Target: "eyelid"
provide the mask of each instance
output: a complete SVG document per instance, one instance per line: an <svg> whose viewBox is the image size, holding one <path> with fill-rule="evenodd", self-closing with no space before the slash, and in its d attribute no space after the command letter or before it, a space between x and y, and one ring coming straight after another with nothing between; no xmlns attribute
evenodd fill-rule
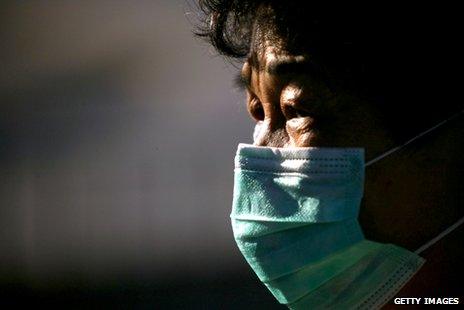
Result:
<svg viewBox="0 0 464 310"><path fill-rule="evenodd" d="M241 74L242 73L238 73L234 76L233 81L233 83L234 87L239 89L241 90L245 90L249 87L248 86L246 82L246 81Z"/></svg>
<svg viewBox="0 0 464 310"><path fill-rule="evenodd" d="M291 100L287 102L283 102L281 106L282 111L284 115L287 119L303 117L312 116L315 110L320 103L309 98L298 98L295 100Z"/></svg>

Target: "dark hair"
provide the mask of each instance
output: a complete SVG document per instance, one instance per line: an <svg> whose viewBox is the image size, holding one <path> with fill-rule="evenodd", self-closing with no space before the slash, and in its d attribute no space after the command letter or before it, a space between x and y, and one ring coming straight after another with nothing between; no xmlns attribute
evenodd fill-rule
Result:
<svg viewBox="0 0 464 310"><path fill-rule="evenodd" d="M296 41L300 47L315 51L324 47L342 46L347 44L360 43L359 35L367 32L361 26L370 18L370 23L377 20L377 16L365 16L352 5L335 10L314 1L309 2L289 0L198 0L199 6L202 13L202 18L195 34L205 39L222 55L235 58L241 58L247 55L251 48L253 30L258 24L260 28L272 29L273 34L283 37L291 43Z"/></svg>
<svg viewBox="0 0 464 310"><path fill-rule="evenodd" d="M254 18L252 13L259 1L241 1L227 0L223 1L213 0L199 0L199 6L203 14L201 22L197 30L196 35L205 39L220 53L226 56L235 57L244 57L248 53L252 22Z"/></svg>
<svg viewBox="0 0 464 310"><path fill-rule="evenodd" d="M367 84L373 77L365 78L372 73L366 73L367 68L371 69L380 65L368 65L372 60L368 51L374 46L374 38L380 36L382 23L376 22L379 18L374 14L366 16L362 14L352 6L335 10L322 5L314 1L307 2L292 0L199 0L199 6L203 14L202 19L196 34L205 39L221 54L227 57L239 59L249 55L250 50L254 48L259 50L259 45L265 40L273 41L277 38L282 38L279 42L285 44L287 51L294 53L310 53L313 62L323 69L334 79L333 84L343 84L344 88L351 89L368 88L373 91L373 86ZM369 27L365 27L365 23L369 23ZM373 27L373 23L377 23L377 27ZM369 47L365 46L368 41ZM387 53L385 48L382 52ZM369 40L364 39L369 36Z"/></svg>

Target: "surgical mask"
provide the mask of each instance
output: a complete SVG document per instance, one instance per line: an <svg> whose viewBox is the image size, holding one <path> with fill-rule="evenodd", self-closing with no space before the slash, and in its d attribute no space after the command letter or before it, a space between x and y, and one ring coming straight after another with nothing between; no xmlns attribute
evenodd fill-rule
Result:
<svg viewBox="0 0 464 310"><path fill-rule="evenodd" d="M424 134L442 125L445 121L391 151L365 164L363 148L282 148L260 147L240 143L235 160L235 176L233 206L231 217L235 240L245 258L257 275L279 302L293 309L346 308L361 308L370 309L380 307L396 294L401 288L418 270L425 261L418 255L395 245L373 242L365 239L357 219L363 192L364 168L410 143Z"/></svg>

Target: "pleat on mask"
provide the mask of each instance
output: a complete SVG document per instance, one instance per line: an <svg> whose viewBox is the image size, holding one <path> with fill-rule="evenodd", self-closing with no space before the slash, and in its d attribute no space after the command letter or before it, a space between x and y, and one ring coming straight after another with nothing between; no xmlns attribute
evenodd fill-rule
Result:
<svg viewBox="0 0 464 310"><path fill-rule="evenodd" d="M376 304L404 284L407 278L417 270L423 261L420 257L401 248L365 240L357 219L363 192L364 172L363 149L329 148L305 148L285 149L249 146L241 144L238 149L235 164L234 200L231 216L235 240L243 255L260 279L280 302L296 309L304 309L329 306L346 305L350 307L358 306L370 296L372 288L378 288L374 297L370 297L368 305ZM399 270L406 270L402 275L392 279L386 276Z"/></svg>

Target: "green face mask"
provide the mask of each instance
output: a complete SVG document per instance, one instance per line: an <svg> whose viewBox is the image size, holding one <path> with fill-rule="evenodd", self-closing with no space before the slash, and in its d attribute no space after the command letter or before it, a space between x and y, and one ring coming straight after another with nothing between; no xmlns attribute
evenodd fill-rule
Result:
<svg viewBox="0 0 464 310"><path fill-rule="evenodd" d="M302 148L286 149L255 146L240 144L235 159L235 176L233 206L231 217L235 240L243 255L260 279L280 302L293 309L346 308L372 308L379 307L389 300L423 264L424 260L415 254L399 247L365 240L357 219L364 185L364 160L363 149L335 148Z"/></svg>

